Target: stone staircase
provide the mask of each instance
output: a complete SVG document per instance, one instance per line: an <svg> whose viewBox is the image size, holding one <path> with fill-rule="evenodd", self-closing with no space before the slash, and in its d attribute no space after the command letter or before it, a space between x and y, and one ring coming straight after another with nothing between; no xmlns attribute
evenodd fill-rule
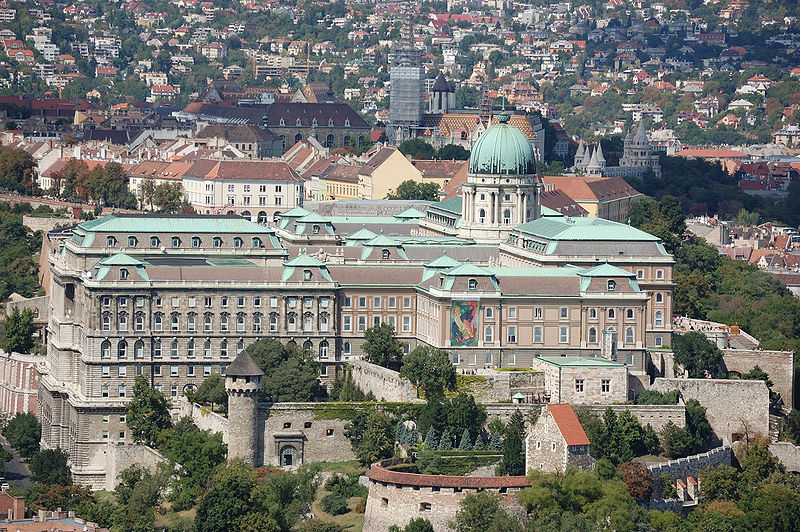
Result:
<svg viewBox="0 0 800 532"><path fill-rule="evenodd" d="M754 342L750 339L740 334L730 334L729 337L730 347L736 349L743 349L752 350L758 348L758 343Z"/></svg>
<svg viewBox="0 0 800 532"><path fill-rule="evenodd" d="M779 437L779 429L780 417L773 414L769 414L769 438L771 442L777 442Z"/></svg>

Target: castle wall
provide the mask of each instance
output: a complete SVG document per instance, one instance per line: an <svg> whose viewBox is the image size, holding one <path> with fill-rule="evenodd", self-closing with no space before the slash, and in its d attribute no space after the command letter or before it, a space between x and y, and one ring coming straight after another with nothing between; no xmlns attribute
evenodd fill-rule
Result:
<svg viewBox="0 0 800 532"><path fill-rule="evenodd" d="M197 427L201 430L210 430L212 433L219 432L223 434L223 442L227 444L229 440L229 432L230 422L228 418L212 412L204 408L197 404L189 402L185 397L181 397L177 401L173 400L173 405L179 409L181 417L186 416L191 418Z"/></svg>
<svg viewBox="0 0 800 532"><path fill-rule="evenodd" d="M109 443L105 451L106 463L106 467L105 484L103 488L109 491L114 490L119 482L118 476L124 470L134 465L142 466L151 471L155 471L158 464L166 461L166 458L153 448L143 445L117 445Z"/></svg>
<svg viewBox="0 0 800 532"><path fill-rule="evenodd" d="M723 361L727 371L734 371L740 374L747 373L757 365L768 374L773 384L772 390L780 394L786 408L791 409L794 403L794 364L795 354L791 351L782 351L731 349L722 349Z"/></svg>
<svg viewBox="0 0 800 532"><path fill-rule="evenodd" d="M655 464L648 464L647 467L655 479L664 474L676 479L685 478L688 476L696 477L706 469L710 467L717 467L723 465L731 465L732 452L730 445L724 445L706 452L666 462Z"/></svg>
<svg viewBox="0 0 800 532"><path fill-rule="evenodd" d="M416 392L409 381L401 379L398 372L361 360L351 360L350 364L352 368L352 377L356 385L365 393L372 392L378 400L393 402L423 402L417 396Z"/></svg>
<svg viewBox="0 0 800 532"><path fill-rule="evenodd" d="M598 416L602 416L606 409L610 408L618 415L623 411L630 411L640 424L645 425L649 424L658 433L669 421L679 427L684 427L686 424L685 407L682 403L677 405L603 405L587 406L588 409Z"/></svg>
<svg viewBox="0 0 800 532"><path fill-rule="evenodd" d="M769 397L767 385L762 381L701 379L656 378L651 388L656 391L667 392L678 388L685 400L696 399L707 409L706 416L716 436L724 443L731 443L740 439L747 433L751 438L757 434L767 435L769 428Z"/></svg>
<svg viewBox="0 0 800 532"><path fill-rule="evenodd" d="M782 463L788 472L800 472L800 446L796 446L788 442L772 442L769 446L770 453L778 459Z"/></svg>

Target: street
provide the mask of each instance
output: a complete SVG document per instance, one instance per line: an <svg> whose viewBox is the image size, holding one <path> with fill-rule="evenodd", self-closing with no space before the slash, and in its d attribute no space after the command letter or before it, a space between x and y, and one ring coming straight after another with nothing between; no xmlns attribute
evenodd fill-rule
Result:
<svg viewBox="0 0 800 532"><path fill-rule="evenodd" d="M0 442L4 449L12 453L13 459L5 464L5 477L7 482L11 485L23 489L33 484L33 482L30 477L31 473L23 462L18 452L12 448L8 442L4 437L0 436Z"/></svg>

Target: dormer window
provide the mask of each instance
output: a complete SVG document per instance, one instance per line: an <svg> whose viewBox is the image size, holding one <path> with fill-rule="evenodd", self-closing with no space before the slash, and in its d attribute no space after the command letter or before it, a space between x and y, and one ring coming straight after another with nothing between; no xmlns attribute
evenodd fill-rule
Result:
<svg viewBox="0 0 800 532"><path fill-rule="evenodd" d="M469 291L470 290L476 290L477 288L477 280L475 279L469 279L468 284Z"/></svg>
<svg viewBox="0 0 800 532"><path fill-rule="evenodd" d="M198 248L201 247L201 239L198 237L192 237L192 241L191 239L193 249L194 248Z"/></svg>
<svg viewBox="0 0 800 532"><path fill-rule="evenodd" d="M160 243L160 242L159 238L155 236L151 236L150 239L150 247L155 248L159 247Z"/></svg>
<svg viewBox="0 0 800 532"><path fill-rule="evenodd" d="M381 252L382 259L389 259L390 257L390 251L387 249L383 249Z"/></svg>
<svg viewBox="0 0 800 532"><path fill-rule="evenodd" d="M120 280L126 280L128 277L129 273L127 269L123 268L122 267L119 271L119 276Z"/></svg>
<svg viewBox="0 0 800 532"><path fill-rule="evenodd" d="M344 126L345 127L350 127L350 123L349 119L345 119Z"/></svg>
<svg viewBox="0 0 800 532"><path fill-rule="evenodd" d="M128 239L128 246L131 247L136 247L138 243L138 239L134 236L129 236Z"/></svg>
<svg viewBox="0 0 800 532"><path fill-rule="evenodd" d="M320 232L320 226L315 224L315 225L312 226L312 233L315 234L319 234Z"/></svg>
<svg viewBox="0 0 800 532"><path fill-rule="evenodd" d="M318 122L316 118L315 117L312 121L312 127L314 127L318 126Z"/></svg>
<svg viewBox="0 0 800 532"><path fill-rule="evenodd" d="M328 127L334 127L334 124L332 119L329 119L328 123Z"/></svg>
<svg viewBox="0 0 800 532"><path fill-rule="evenodd" d="M611 292L616 290L616 282L613 280L608 280L607 285L607 291Z"/></svg>
<svg viewBox="0 0 800 532"><path fill-rule="evenodd" d="M174 237L176 236L172 237L171 242L172 247L176 248L181 246L181 239L178 237Z"/></svg>
<svg viewBox="0 0 800 532"><path fill-rule="evenodd" d="M296 120L296 126L298 127L302 126L302 124L300 119L299 116Z"/></svg>
<svg viewBox="0 0 800 532"><path fill-rule="evenodd" d="M284 125L285 127L285 120L282 118L281 117L279 124L279 126L283 127Z"/></svg>
<svg viewBox="0 0 800 532"><path fill-rule="evenodd" d="M215 248L221 248L222 246L222 239L219 237L214 237L212 241L214 249Z"/></svg>
<svg viewBox="0 0 800 532"><path fill-rule="evenodd" d="M257 249L259 249L263 247L262 240L258 237L253 237L252 240L252 248Z"/></svg>
<svg viewBox="0 0 800 532"><path fill-rule="evenodd" d="M107 236L107 245L108 247L112 247L116 246L116 238L113 236Z"/></svg>
<svg viewBox="0 0 800 532"><path fill-rule="evenodd" d="M310 281L312 278L312 272L310 269L307 269L303 270L303 280L306 281Z"/></svg>
<svg viewBox="0 0 800 532"><path fill-rule="evenodd" d="M243 240L239 237L235 237L233 241L234 245L234 248L241 248L243 245Z"/></svg>

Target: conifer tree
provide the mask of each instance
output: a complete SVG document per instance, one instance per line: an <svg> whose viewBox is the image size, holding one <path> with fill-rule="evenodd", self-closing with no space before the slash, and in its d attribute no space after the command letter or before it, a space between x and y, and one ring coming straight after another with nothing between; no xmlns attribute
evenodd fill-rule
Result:
<svg viewBox="0 0 800 532"><path fill-rule="evenodd" d="M459 445L457 449L467 451L472 450L472 446L470 437L469 430L465 428L463 433Z"/></svg>

